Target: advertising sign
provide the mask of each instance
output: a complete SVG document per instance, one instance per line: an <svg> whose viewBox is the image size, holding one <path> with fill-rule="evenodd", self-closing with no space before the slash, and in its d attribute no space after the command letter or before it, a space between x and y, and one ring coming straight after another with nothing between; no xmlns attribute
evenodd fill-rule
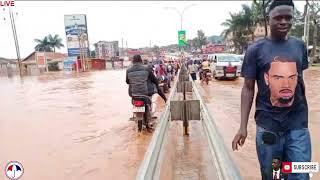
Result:
<svg viewBox="0 0 320 180"><path fill-rule="evenodd" d="M72 71L73 65L76 64L77 58L78 57L68 57L64 60L63 65L64 68L62 68L66 71Z"/></svg>
<svg viewBox="0 0 320 180"><path fill-rule="evenodd" d="M36 61L39 69L40 68L45 68L46 66L46 60L45 53L39 52L37 52L36 55Z"/></svg>
<svg viewBox="0 0 320 180"><path fill-rule="evenodd" d="M87 24L86 15L82 14L74 14L72 15L65 15L64 17L65 31L66 35L68 52L68 56L80 56L80 49L82 49L82 53L84 53L86 57L89 51L89 44L88 39Z"/></svg>
<svg viewBox="0 0 320 180"><path fill-rule="evenodd" d="M182 31L178 31L178 38L179 46L185 46L187 44L186 41L186 31L184 30L180 30Z"/></svg>

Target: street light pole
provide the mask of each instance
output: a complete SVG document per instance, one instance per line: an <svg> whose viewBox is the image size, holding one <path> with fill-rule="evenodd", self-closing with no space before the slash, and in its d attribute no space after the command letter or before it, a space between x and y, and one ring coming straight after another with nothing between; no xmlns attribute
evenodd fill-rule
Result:
<svg viewBox="0 0 320 180"><path fill-rule="evenodd" d="M12 29L13 34L14 38L15 45L17 57L18 64L20 77L22 77L22 69L21 69L22 67L21 62L19 45L17 35L16 29L14 16L12 12L11 7L9 7L9 12L10 18Z"/></svg>
<svg viewBox="0 0 320 180"><path fill-rule="evenodd" d="M179 14L180 18L180 30L183 30L183 25L182 27L183 23L183 16L186 10L196 5L197 4L193 4L189 5L185 7L184 8L181 12L176 8L174 7L165 7L165 9L171 9L175 11ZM181 46L180 52L181 50L181 54L183 49Z"/></svg>
<svg viewBox="0 0 320 180"><path fill-rule="evenodd" d="M185 7L184 8L181 12L176 8L174 7L165 7L165 9L171 9L175 11L179 14L180 18L180 30L184 29L183 28L182 23L183 25L183 16L186 10L196 5L197 4L193 4L189 5Z"/></svg>

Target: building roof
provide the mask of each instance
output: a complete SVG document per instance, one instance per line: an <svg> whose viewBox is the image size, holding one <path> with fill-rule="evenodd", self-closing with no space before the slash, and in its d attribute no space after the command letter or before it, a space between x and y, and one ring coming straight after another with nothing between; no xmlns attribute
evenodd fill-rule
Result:
<svg viewBox="0 0 320 180"><path fill-rule="evenodd" d="M66 54L54 52L44 52L47 59L54 60L60 59L64 59L65 58L69 56ZM29 60L30 58L31 57L35 55L36 51L33 52L25 58L22 60L22 62L25 61Z"/></svg>
<svg viewBox="0 0 320 180"><path fill-rule="evenodd" d="M15 59L9 59L0 57L0 64L8 64L8 63L12 64L17 63L17 60Z"/></svg>

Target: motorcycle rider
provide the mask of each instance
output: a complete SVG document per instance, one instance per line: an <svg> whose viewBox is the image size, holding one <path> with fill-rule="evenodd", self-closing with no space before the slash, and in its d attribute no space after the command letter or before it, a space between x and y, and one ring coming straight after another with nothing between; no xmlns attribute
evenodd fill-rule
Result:
<svg viewBox="0 0 320 180"><path fill-rule="evenodd" d="M169 88L171 88L170 85L170 79L168 78L168 74L167 69L162 60L159 62L159 66L155 69L156 75L158 79L162 79L162 77L164 77L164 81L166 81Z"/></svg>
<svg viewBox="0 0 320 180"><path fill-rule="evenodd" d="M206 73L209 72L210 72L210 62L206 59L208 58L204 58L202 64L201 63L202 74L201 72L202 76L201 74L202 77L206 78ZM201 79L204 80L203 78Z"/></svg>
<svg viewBox="0 0 320 180"><path fill-rule="evenodd" d="M171 61L170 60L167 66L168 78L169 76L170 81L174 80L173 79L174 73L174 69L173 65Z"/></svg>
<svg viewBox="0 0 320 180"><path fill-rule="evenodd" d="M142 59L140 55L136 55L133 57L132 66L126 70L126 82L129 86L128 92L130 97L142 95L151 97L155 92L155 88L157 89L158 93L166 103L167 100L166 97L160 89L159 87L159 83L157 79L150 69L144 65ZM149 116L150 115L146 114L151 112L147 109L146 108L145 118ZM151 130L148 123L147 124L147 130ZM147 103L151 104L151 103L150 99Z"/></svg>

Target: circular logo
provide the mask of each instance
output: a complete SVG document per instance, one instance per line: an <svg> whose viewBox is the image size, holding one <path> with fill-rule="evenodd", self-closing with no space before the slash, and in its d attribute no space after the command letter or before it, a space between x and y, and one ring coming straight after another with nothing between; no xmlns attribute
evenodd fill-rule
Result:
<svg viewBox="0 0 320 180"><path fill-rule="evenodd" d="M286 170L290 170L290 165L285 165L284 168Z"/></svg>
<svg viewBox="0 0 320 180"><path fill-rule="evenodd" d="M16 161L12 161L8 163L5 168L5 172L7 177L11 180L16 180L18 179L23 175L24 171L22 164Z"/></svg>

